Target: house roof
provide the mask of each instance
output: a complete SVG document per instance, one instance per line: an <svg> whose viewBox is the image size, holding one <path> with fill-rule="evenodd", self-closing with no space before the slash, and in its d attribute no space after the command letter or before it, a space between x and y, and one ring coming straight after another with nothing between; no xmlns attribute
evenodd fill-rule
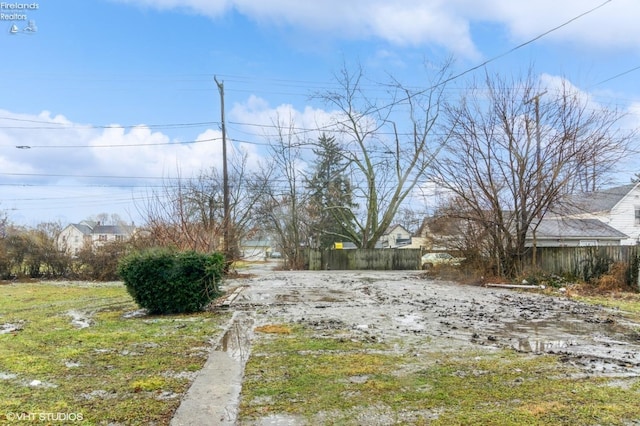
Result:
<svg viewBox="0 0 640 426"><path fill-rule="evenodd" d="M121 235L125 235L132 234L134 228L130 226L124 225L96 225L91 232L94 234L98 234Z"/></svg>
<svg viewBox="0 0 640 426"><path fill-rule="evenodd" d="M587 193L578 194L570 200L571 204L569 207L570 213L589 213L606 212L610 211L628 194L637 186L640 184L637 183L630 184L614 187L604 190Z"/></svg>
<svg viewBox="0 0 640 426"><path fill-rule="evenodd" d="M268 240L246 240L241 243L241 246L246 247L270 247L272 243Z"/></svg>
<svg viewBox="0 0 640 426"><path fill-rule="evenodd" d="M392 224L386 229L383 235L389 235L395 230L398 228L401 228L404 232L409 233L409 231L401 225L399 224Z"/></svg>
<svg viewBox="0 0 640 426"><path fill-rule="evenodd" d="M83 223L79 223L81 224L70 224L77 229L84 235L90 235L92 232L92 228Z"/></svg>
<svg viewBox="0 0 640 426"><path fill-rule="evenodd" d="M135 227L127 225L97 225L89 226L92 224L89 222L83 222L76 224L70 224L69 226L75 227L77 229L84 235L100 234L117 235L129 235L133 233Z"/></svg>
<svg viewBox="0 0 640 426"><path fill-rule="evenodd" d="M596 219L553 218L543 218L536 231L536 239L601 239L618 240L628 238L627 235ZM527 235L528 238L532 238L531 230Z"/></svg>

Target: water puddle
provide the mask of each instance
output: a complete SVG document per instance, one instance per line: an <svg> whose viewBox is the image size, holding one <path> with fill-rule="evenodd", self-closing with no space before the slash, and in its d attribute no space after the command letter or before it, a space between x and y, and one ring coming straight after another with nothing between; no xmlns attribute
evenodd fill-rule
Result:
<svg viewBox="0 0 640 426"><path fill-rule="evenodd" d="M229 357L238 362L242 363L243 368L249 357L251 341L253 334L254 317L245 312L236 312L229 327L223 335L215 349L217 351L225 352Z"/></svg>
<svg viewBox="0 0 640 426"><path fill-rule="evenodd" d="M495 333L494 341L504 346L511 346L515 351L539 354L546 353L559 354L567 357L566 361L583 368L592 373L624 375L640 375L640 333L612 321L584 320L570 316L551 319L528 321L520 321L500 324L500 328L494 327L491 331Z"/></svg>
<svg viewBox="0 0 640 426"><path fill-rule="evenodd" d="M14 333L22 330L24 326L24 321L20 321L16 323L10 323L0 324L0 334L5 334Z"/></svg>
<svg viewBox="0 0 640 426"><path fill-rule="evenodd" d="M73 310L67 311L67 315L72 318L71 323L77 328L82 329L90 327L93 323L93 321L88 314Z"/></svg>
<svg viewBox="0 0 640 426"><path fill-rule="evenodd" d="M198 425L202 424L235 425L238 414L241 388L245 365L249 358L254 322L254 313L242 311L236 311L228 327L209 355L207 362L192 384L171 422L171 426Z"/></svg>
<svg viewBox="0 0 640 426"><path fill-rule="evenodd" d="M564 318L555 318L544 320L509 322L502 324L502 329L493 330L503 337L509 337L515 340L514 348L525 352L548 352L591 343L597 343L605 347L610 347L616 345L627 345L640 343L637 333L614 322L590 322L578 319Z"/></svg>

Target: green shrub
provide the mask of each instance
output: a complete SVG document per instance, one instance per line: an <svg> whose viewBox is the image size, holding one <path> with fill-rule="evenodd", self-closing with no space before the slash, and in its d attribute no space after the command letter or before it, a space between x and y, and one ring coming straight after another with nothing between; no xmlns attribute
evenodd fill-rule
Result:
<svg viewBox="0 0 640 426"><path fill-rule="evenodd" d="M165 249L151 249L131 253L121 260L118 266L118 273L123 280L129 293L139 306L147 309L150 313L159 314L189 313L202 310L209 302L220 295L219 286L224 266L224 257L221 253L204 254L191 251L181 252L172 251Z"/></svg>

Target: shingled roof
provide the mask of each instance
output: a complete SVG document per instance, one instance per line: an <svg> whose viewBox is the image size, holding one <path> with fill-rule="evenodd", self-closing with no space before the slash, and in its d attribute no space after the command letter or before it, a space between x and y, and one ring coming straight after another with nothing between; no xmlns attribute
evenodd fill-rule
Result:
<svg viewBox="0 0 640 426"><path fill-rule="evenodd" d="M614 187L604 190L587 193L582 193L572 197L569 208L571 214L580 213L595 213L611 211L622 199L638 185L638 183L630 184Z"/></svg>
<svg viewBox="0 0 640 426"><path fill-rule="evenodd" d="M536 231L536 239L601 239L618 240L628 238L628 236L612 227L597 219L552 218L544 218L541 222ZM533 238L529 234L527 238Z"/></svg>

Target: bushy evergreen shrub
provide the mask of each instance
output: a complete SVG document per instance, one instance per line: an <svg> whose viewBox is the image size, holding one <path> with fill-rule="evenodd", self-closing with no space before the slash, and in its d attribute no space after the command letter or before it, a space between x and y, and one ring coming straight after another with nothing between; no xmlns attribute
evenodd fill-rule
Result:
<svg viewBox="0 0 640 426"><path fill-rule="evenodd" d="M221 253L204 254L191 251L183 252L172 251L165 249L151 249L131 253L121 260L118 266L118 273L123 280L129 293L140 307L147 309L150 313L159 314L189 313L202 310L209 302L220 295L219 286L224 266L224 257Z"/></svg>

